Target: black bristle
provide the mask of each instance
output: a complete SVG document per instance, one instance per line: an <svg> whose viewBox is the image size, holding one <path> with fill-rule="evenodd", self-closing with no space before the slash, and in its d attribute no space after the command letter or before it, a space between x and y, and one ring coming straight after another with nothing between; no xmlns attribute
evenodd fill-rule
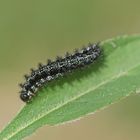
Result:
<svg viewBox="0 0 140 140"><path fill-rule="evenodd" d="M34 71L34 69L32 68L30 70L32 74Z"/></svg>
<svg viewBox="0 0 140 140"><path fill-rule="evenodd" d="M70 55L70 53L68 52L66 52L65 57L69 57Z"/></svg>
<svg viewBox="0 0 140 140"><path fill-rule="evenodd" d="M24 75L24 78L27 80L29 76L28 75Z"/></svg>
<svg viewBox="0 0 140 140"><path fill-rule="evenodd" d="M56 61L61 61L62 59L62 57L58 56L56 57Z"/></svg>
<svg viewBox="0 0 140 140"><path fill-rule="evenodd" d="M79 51L80 50L76 49L75 48L74 53L79 53Z"/></svg>
<svg viewBox="0 0 140 140"><path fill-rule="evenodd" d="M42 68L43 64L42 66L42 63L38 63L38 68Z"/></svg>
<svg viewBox="0 0 140 140"><path fill-rule="evenodd" d="M47 64L51 64L52 61L49 59L47 60Z"/></svg>
<svg viewBox="0 0 140 140"><path fill-rule="evenodd" d="M20 82L19 87L23 88L23 83L22 85Z"/></svg>

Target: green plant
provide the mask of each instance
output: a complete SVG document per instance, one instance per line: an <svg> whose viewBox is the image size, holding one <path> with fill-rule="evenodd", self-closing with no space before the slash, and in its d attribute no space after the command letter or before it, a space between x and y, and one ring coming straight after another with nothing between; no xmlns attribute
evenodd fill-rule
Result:
<svg viewBox="0 0 140 140"><path fill-rule="evenodd" d="M15 118L8 125L0 134L0 139L13 140L19 140L31 134L40 127L44 125L56 125L77 119L77 118L82 117L90 113L93 113L119 100L132 94L140 93L140 40L140 36L123 36L101 42L101 46L103 50L103 54L97 62L97 63L81 71L78 70L72 74L60 79L59 81L52 82L47 88L47 86L43 88L33 102L26 105Z"/></svg>

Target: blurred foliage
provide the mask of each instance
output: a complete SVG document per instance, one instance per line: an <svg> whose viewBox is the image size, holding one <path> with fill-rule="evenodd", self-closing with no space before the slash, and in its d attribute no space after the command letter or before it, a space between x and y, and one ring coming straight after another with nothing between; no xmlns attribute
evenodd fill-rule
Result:
<svg viewBox="0 0 140 140"><path fill-rule="evenodd" d="M107 39L119 35L125 34L140 33L140 7L139 9L140 1L138 0L58 0L23 0L1 0L0 3L0 96L1 94L0 111L1 117L0 125L1 127L18 111L22 104L18 98L18 89L17 84L23 79L22 76L24 73L28 73L31 67L36 67L38 62L44 62L48 58L55 58L56 55L63 55L67 51L71 52L74 48L78 48L90 42L94 42ZM113 117L121 119L128 117L129 119L129 113L124 113L128 110L131 114L131 111L134 112L133 107L134 106L136 114L140 114L139 109L139 101L136 106L134 101L140 98L134 97L132 101L129 98L129 102L125 103L124 102L117 105L111 110L110 115ZM133 115L133 120L130 118L128 122L132 121L137 121L137 124L140 124L140 122ZM123 113L117 113L121 108ZM5 110L3 110L3 106L5 106ZM128 140L131 137L127 137ZM123 122L122 125L123 128Z"/></svg>

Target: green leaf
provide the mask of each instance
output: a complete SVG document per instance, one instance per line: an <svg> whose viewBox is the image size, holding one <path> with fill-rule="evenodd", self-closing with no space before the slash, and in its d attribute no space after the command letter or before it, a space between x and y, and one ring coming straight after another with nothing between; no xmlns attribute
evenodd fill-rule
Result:
<svg viewBox="0 0 140 140"><path fill-rule="evenodd" d="M102 42L101 41L101 46L103 50L103 54L97 62L89 67L82 70L78 70L71 74L51 83L47 86L42 89L38 92L38 96L34 98L33 102L26 105L15 118L8 125L0 134L0 140L19 140L33 133L35 130L44 125L56 125L60 124L77 119L86 115L92 113L109 105L117 101L134 93L138 93L140 90L140 36L124 36Z"/></svg>

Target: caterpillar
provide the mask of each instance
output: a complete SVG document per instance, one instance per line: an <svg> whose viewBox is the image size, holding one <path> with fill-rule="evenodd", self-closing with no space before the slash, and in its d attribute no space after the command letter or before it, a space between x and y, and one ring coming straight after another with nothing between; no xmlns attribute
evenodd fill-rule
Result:
<svg viewBox="0 0 140 140"><path fill-rule="evenodd" d="M25 83L21 84L20 85L21 89L20 93L20 97L22 101L27 102L31 101L31 99L35 96L37 92L43 85L48 83L53 80L58 79L56 78L62 77L68 73L69 73L75 70L86 66L94 62L100 56L101 52L101 48L99 47L99 43L95 44L88 44L87 47L85 47L80 50L74 50L76 51L72 54L66 53L66 54L63 58L61 57L57 57L55 61L48 60L47 64L45 65L44 65L40 63L38 67L39 68L35 70L31 69L31 73L29 76L25 75Z"/></svg>

